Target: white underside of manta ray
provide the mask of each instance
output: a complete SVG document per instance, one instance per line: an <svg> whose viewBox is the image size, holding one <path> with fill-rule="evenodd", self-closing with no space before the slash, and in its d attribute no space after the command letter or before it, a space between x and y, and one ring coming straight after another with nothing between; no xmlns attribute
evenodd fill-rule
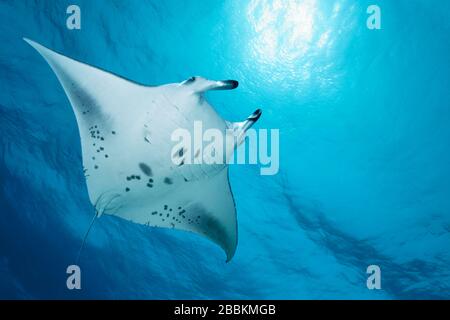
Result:
<svg viewBox="0 0 450 320"><path fill-rule="evenodd" d="M205 236L223 248L229 261L234 255L237 244L237 221L234 201L228 180L228 166L225 161L221 164L183 164L183 158L178 166L172 161L173 143L170 138L176 128L184 128L192 132L195 121L201 121L204 129L215 128L224 133L229 129L233 129L241 139L237 139L236 145L242 142L246 130L262 115L260 110L255 111L246 121L234 123L223 120L204 98L203 93L209 90L230 89L237 87L237 81L212 81L196 76L183 82L157 86L147 86L139 84L59 54L29 39L24 39L42 55L56 74L71 104L77 120L81 140L83 164L89 196L98 216L102 214L114 215L136 223L157 227L172 228L193 232ZM198 156L198 152L193 155L181 148L176 156ZM234 145L231 152L224 155L227 159L232 155Z"/></svg>

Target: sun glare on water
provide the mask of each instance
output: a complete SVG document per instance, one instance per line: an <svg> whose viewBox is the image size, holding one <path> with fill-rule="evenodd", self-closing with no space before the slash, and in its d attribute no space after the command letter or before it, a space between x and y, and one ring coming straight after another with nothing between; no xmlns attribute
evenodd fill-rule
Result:
<svg viewBox="0 0 450 320"><path fill-rule="evenodd" d="M316 72L324 71L331 66L331 62L323 61L332 48L336 37L339 31L335 29L336 18L341 12L341 2L337 2L325 11L319 6L320 2L316 0L251 0L245 12L247 21L250 28L250 37L248 38L246 56L262 75L269 73L274 82L289 78L298 81L306 81L310 79L312 70Z"/></svg>
<svg viewBox="0 0 450 320"><path fill-rule="evenodd" d="M290 61L300 57L305 54L308 50L312 40L314 31L314 16L316 9L316 0L306 0L302 1L288 0L277 0L273 1L265 0L253 0L248 7L247 13L248 19L256 33L256 37L252 44L256 54L262 55L267 60L283 59Z"/></svg>

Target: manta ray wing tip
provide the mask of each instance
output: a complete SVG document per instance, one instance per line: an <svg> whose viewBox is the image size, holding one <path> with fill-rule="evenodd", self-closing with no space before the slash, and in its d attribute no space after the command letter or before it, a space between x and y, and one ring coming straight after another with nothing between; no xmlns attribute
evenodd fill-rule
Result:
<svg viewBox="0 0 450 320"><path fill-rule="evenodd" d="M226 263L229 263L233 258L235 254L237 246L237 242L233 247L229 248L224 248L224 249L226 256Z"/></svg>
<svg viewBox="0 0 450 320"><path fill-rule="evenodd" d="M42 46L38 43L28 38L24 37L22 39L35 49L39 51L39 50Z"/></svg>
<svg viewBox="0 0 450 320"><path fill-rule="evenodd" d="M26 37L22 37L22 39L26 42L31 45L35 43L35 42L30 39Z"/></svg>

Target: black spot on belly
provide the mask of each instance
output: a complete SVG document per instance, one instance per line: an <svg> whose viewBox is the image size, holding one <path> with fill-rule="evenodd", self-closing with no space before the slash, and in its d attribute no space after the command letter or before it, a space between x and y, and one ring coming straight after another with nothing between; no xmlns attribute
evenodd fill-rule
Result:
<svg viewBox="0 0 450 320"><path fill-rule="evenodd" d="M153 211L152 214L152 215L156 215L158 212L157 211Z"/></svg>
<svg viewBox="0 0 450 320"><path fill-rule="evenodd" d="M152 172L151 168L146 164L144 163L139 163L139 167L144 174L148 176L152 176Z"/></svg>
<svg viewBox="0 0 450 320"><path fill-rule="evenodd" d="M114 131L110 132L114 135L117 133Z"/></svg>
<svg viewBox="0 0 450 320"><path fill-rule="evenodd" d="M127 192L131 191L129 190L131 189L127 187L125 190Z"/></svg>
<svg viewBox="0 0 450 320"><path fill-rule="evenodd" d="M95 164L94 169L98 169L98 165L96 165Z"/></svg>
<svg viewBox="0 0 450 320"><path fill-rule="evenodd" d="M171 179L167 177L165 178L164 179L164 183L169 185L173 184L173 183L172 179Z"/></svg>

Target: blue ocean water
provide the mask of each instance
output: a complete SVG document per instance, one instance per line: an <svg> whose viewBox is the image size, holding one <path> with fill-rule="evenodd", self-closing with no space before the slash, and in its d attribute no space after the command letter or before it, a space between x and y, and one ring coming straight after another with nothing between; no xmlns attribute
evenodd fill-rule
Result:
<svg viewBox="0 0 450 320"><path fill-rule="evenodd" d="M2 0L0 4L0 182L0 298L41 298L248 299L329 299L340 298L363 299L450 298L450 57L450 1L376 0L382 14L382 30L368 30L366 8L375 1L339 0L146 1L130 0L24 1ZM264 112L256 127L280 129L280 172L273 176L261 176L258 165L235 165L230 168L230 180L238 212L239 243L235 258L228 264L221 249L203 238L188 233L140 226L112 216L103 216L95 223L79 262L82 272L82 291L66 289L66 266L73 264L82 238L93 215L83 174L79 136L74 114L56 77L41 57L21 39L25 36L66 55L142 83L159 84L181 81L195 74L212 79L237 79L240 83L238 90L208 94L208 100L226 120L243 120L259 106ZM66 29L66 8L71 4L79 4L82 14L82 30ZM373 264L381 266L382 290L366 289L366 267Z"/></svg>

